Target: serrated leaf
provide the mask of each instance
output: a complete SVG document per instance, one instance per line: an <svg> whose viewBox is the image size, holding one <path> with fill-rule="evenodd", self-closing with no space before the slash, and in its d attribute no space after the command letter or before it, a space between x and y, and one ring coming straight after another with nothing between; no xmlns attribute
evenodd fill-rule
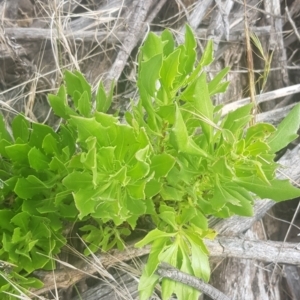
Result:
<svg viewBox="0 0 300 300"><path fill-rule="evenodd" d="M168 154L164 153L162 154L154 155L151 159L151 164L150 168L151 172L155 172L155 178L158 179L158 178L167 176L170 170L171 170L175 163L175 158Z"/></svg>
<svg viewBox="0 0 300 300"><path fill-rule="evenodd" d="M84 91L81 95L81 96L78 100L78 110L82 116L86 117L90 117L91 111L91 99L90 99L88 94L87 91Z"/></svg>
<svg viewBox="0 0 300 300"><path fill-rule="evenodd" d="M38 149L34 147L28 152L28 158L30 166L37 171L47 170L49 167L50 159Z"/></svg>
<svg viewBox="0 0 300 300"><path fill-rule="evenodd" d="M68 119L70 115L77 115L77 113L70 107L69 107L67 99L67 94L66 89L64 85L62 85L59 89L57 95L49 94L48 97L49 102L54 112L57 116L61 117L66 120Z"/></svg>
<svg viewBox="0 0 300 300"><path fill-rule="evenodd" d="M218 178L216 174L213 192L214 191L212 199L210 200L210 204L211 202L213 208L217 211L219 210L228 202L238 206L240 205L239 200L233 196L234 195L228 193L223 187Z"/></svg>
<svg viewBox="0 0 300 300"><path fill-rule="evenodd" d="M246 133L245 139L246 145L246 146L258 140L262 140L263 141L267 139L270 135L276 131L276 129L273 125L266 123L258 123L254 125L249 127Z"/></svg>
<svg viewBox="0 0 300 300"><path fill-rule="evenodd" d="M41 149L42 147L43 141L45 137L49 134L50 134L55 138L57 139L57 135L52 128L46 125L38 123L33 123L32 126L32 132L30 137L29 144L33 147L35 146L36 148Z"/></svg>
<svg viewBox="0 0 300 300"><path fill-rule="evenodd" d="M208 154L204 150L197 146L193 140L189 137L185 122L184 121L179 108L176 104L176 111L175 122L172 129L174 133L179 152L181 152L199 156L208 157Z"/></svg>
<svg viewBox="0 0 300 300"><path fill-rule="evenodd" d="M30 124L25 118L25 117L20 114L13 119L12 124L12 128L14 139L20 138L22 141L27 142L29 138L29 132Z"/></svg>
<svg viewBox="0 0 300 300"><path fill-rule="evenodd" d="M107 135L107 131L105 127L104 127L95 120L95 118L88 118L78 117L72 116L70 121L72 125L76 126L78 130L78 135L79 139L81 142L85 142L89 137L96 137L97 139L97 147L105 146L109 146L109 139Z"/></svg>
<svg viewBox="0 0 300 300"><path fill-rule="evenodd" d="M109 127L119 123L118 117L116 117L112 115L97 111L94 115L97 122L98 122L102 125L106 127Z"/></svg>
<svg viewBox="0 0 300 300"><path fill-rule="evenodd" d="M12 161L17 162L23 164L27 164L28 162L28 154L31 148L28 144L16 144L9 146L5 147L5 150L7 155Z"/></svg>
<svg viewBox="0 0 300 300"><path fill-rule="evenodd" d="M79 189L83 189L85 188L89 189L93 187L92 183L93 179L92 174L91 174L87 171L80 172L76 171L73 171L73 172L69 174L64 178L62 182L64 186L71 190L75 192L79 191Z"/></svg>
<svg viewBox="0 0 300 300"><path fill-rule="evenodd" d="M163 185L160 191L160 194L162 198L163 199L167 201L167 200L176 201L182 201L184 196L185 192L176 188L171 186Z"/></svg>
<svg viewBox="0 0 300 300"><path fill-rule="evenodd" d="M126 187L127 190L130 196L134 199L140 200L145 199L145 190L146 180L142 180L144 179L137 181L133 183L128 184Z"/></svg>
<svg viewBox="0 0 300 300"><path fill-rule="evenodd" d="M74 102L76 109L78 108L78 103L80 96L81 98L82 93L87 92L89 100L90 98L91 100L91 88L90 86L84 77L80 72L76 71L73 73L69 71L65 71L64 76L65 79L67 92L71 97Z"/></svg>
<svg viewBox="0 0 300 300"><path fill-rule="evenodd" d="M144 62L142 62L140 68L141 68L140 73L138 80L138 86L141 91L146 91L150 96L154 96L157 89L157 82L160 77L160 72L162 64L162 54L159 54Z"/></svg>
<svg viewBox="0 0 300 300"><path fill-rule="evenodd" d="M111 106L113 98L114 84L114 82L113 81L110 87L110 89L107 94L104 87L102 80L99 84L96 97L96 109L99 113L100 112L106 113Z"/></svg>
<svg viewBox="0 0 300 300"><path fill-rule="evenodd" d="M185 48L186 52L185 53L186 57L185 64L185 70L186 74L190 73L193 69L196 58L196 50L197 43L195 39L195 37L191 28L189 25L186 25L185 28Z"/></svg>
<svg viewBox="0 0 300 300"><path fill-rule="evenodd" d="M214 60L213 55L213 41L211 40L209 40L207 44L203 54L202 55L199 65L203 66L202 67L210 65L213 61Z"/></svg>
<svg viewBox="0 0 300 300"><path fill-rule="evenodd" d="M211 100L209 96L208 88L206 80L206 74L204 71L192 84L187 87L181 95L181 99L192 102L196 112L202 117L208 121L202 120L204 119L199 120L199 121L207 139L209 143L212 137L212 133L213 127L208 123L213 122L213 115L214 107Z"/></svg>
<svg viewBox="0 0 300 300"><path fill-rule="evenodd" d="M14 189L14 191L18 196L19 197L26 200L31 198L35 195L45 192L45 190L49 190L53 187L54 183L50 184L47 184L43 182L35 176L31 175L30 175L26 178L19 178Z"/></svg>
<svg viewBox="0 0 300 300"><path fill-rule="evenodd" d="M76 207L79 211L79 215L78 216L80 220L84 218L86 216L95 212L95 206L99 204L99 201L97 201L97 197L101 191L107 189L109 185L105 185L97 189L91 188L81 188L73 194Z"/></svg>
<svg viewBox="0 0 300 300"><path fill-rule="evenodd" d="M161 82L167 91L171 91L172 87L173 87L173 83L177 75L178 76L179 75L178 68L179 63L180 49L178 49L173 52L165 59L163 61L160 71Z"/></svg>
<svg viewBox="0 0 300 300"><path fill-rule="evenodd" d="M162 33L161 36L161 40L163 43L163 52L164 56L168 56L170 54L174 51L175 42L172 34L169 29L165 29Z"/></svg>
<svg viewBox="0 0 300 300"><path fill-rule="evenodd" d="M150 198L154 196L160 192L162 185L162 183L161 183L156 180L152 179L146 183L145 190L145 195Z"/></svg>
<svg viewBox="0 0 300 300"><path fill-rule="evenodd" d="M271 152L274 153L287 146L287 145L298 137L297 131L299 130L300 122L300 104L297 104L289 113L283 120L279 125L276 132L270 136L267 142L271 149Z"/></svg>
<svg viewBox="0 0 300 300"><path fill-rule="evenodd" d="M159 54L162 54L164 45L160 37L159 37L155 34L151 32L150 32L147 37L142 47L141 46L142 57L144 61L147 61L155 56Z"/></svg>

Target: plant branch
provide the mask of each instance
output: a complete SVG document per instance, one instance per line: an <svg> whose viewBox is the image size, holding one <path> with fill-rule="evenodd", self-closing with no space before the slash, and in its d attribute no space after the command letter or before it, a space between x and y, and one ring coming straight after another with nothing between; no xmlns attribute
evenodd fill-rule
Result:
<svg viewBox="0 0 300 300"><path fill-rule="evenodd" d="M159 266L156 272L162 277L166 278L185 284L198 290L202 292L210 297L215 300L231 300L226 295L209 284L204 282L204 281L181 271L168 264L163 262Z"/></svg>

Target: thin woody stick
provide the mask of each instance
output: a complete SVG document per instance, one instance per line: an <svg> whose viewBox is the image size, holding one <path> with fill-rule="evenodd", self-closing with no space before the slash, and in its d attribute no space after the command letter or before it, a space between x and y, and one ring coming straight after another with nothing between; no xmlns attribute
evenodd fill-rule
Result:
<svg viewBox="0 0 300 300"><path fill-rule="evenodd" d="M246 0L244 0L244 15L245 35L246 49L247 59L247 63L249 78L249 86L250 98L250 102L253 103L252 113L253 117L250 122L250 126L255 124L255 118L257 111L257 106L255 98L255 81L253 67L253 60L252 49L250 40L249 29L246 11Z"/></svg>

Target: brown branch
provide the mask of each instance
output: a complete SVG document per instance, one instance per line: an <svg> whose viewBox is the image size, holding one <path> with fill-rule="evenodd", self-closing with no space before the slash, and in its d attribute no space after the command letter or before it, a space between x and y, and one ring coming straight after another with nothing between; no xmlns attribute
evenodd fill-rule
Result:
<svg viewBox="0 0 300 300"><path fill-rule="evenodd" d="M257 106L255 95L255 81L253 67L253 57L251 44L250 37L250 33L247 16L246 7L246 0L244 0L244 20L245 32L246 52L247 62L249 86L250 97L250 101L253 105L251 112L253 118L250 122L250 125L254 125L256 121L256 116L257 110L256 106Z"/></svg>
<svg viewBox="0 0 300 300"><path fill-rule="evenodd" d="M300 84L295 84L297 85L294 85L282 88L268 92L255 96L256 102L258 104L263 102L272 100L286 96L295 94L300 93ZM222 115L225 115L230 111L237 109L237 108L249 103L250 102L250 98L248 97L231 103L224 106L222 110Z"/></svg>
<svg viewBox="0 0 300 300"><path fill-rule="evenodd" d="M285 9L288 19L290 23L293 28L294 32L296 35L299 41L300 41L300 35L294 21L293 20L289 12L289 10L287 6L286 5Z"/></svg>
<svg viewBox="0 0 300 300"><path fill-rule="evenodd" d="M109 90L113 80L118 81L121 74L134 47L136 46L141 34L144 30L143 22L144 22L151 6L155 0L134 0L132 7L132 14L127 18L128 26L128 33L123 42L122 47L118 53L116 58L108 74L105 79L105 86L106 90Z"/></svg>
<svg viewBox="0 0 300 300"><path fill-rule="evenodd" d="M160 267L156 270L157 274L164 278L166 278L185 284L198 290L202 292L210 297L214 300L231 300L227 296L209 284L204 282L204 281L181 271L168 264L163 262L158 266Z"/></svg>

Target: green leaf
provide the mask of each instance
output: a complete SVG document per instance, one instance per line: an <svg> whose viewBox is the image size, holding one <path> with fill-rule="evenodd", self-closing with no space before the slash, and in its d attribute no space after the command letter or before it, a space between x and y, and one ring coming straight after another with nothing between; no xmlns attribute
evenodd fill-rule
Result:
<svg viewBox="0 0 300 300"><path fill-rule="evenodd" d="M16 144L9 146L5 147L5 150L7 155L12 161L17 162L21 164L27 164L28 162L28 154L31 148L30 147L28 144Z"/></svg>
<svg viewBox="0 0 300 300"><path fill-rule="evenodd" d="M105 127L109 127L119 123L118 118L108 114L101 112L95 112L94 116L95 116L96 121L98 122Z"/></svg>
<svg viewBox="0 0 300 300"><path fill-rule="evenodd" d="M59 89L57 95L49 94L48 97L49 102L54 112L57 116L61 117L66 120L68 119L70 115L77 115L77 114L73 109L69 107L67 99L67 94L66 89L64 85L62 85Z"/></svg>
<svg viewBox="0 0 300 300"><path fill-rule="evenodd" d="M208 154L202 149L196 145L194 141L189 137L185 122L184 121L179 108L175 103L176 107L176 111L175 122L173 126L172 130L175 136L176 144L177 142L178 150L181 152L204 157L208 157Z"/></svg>
<svg viewBox="0 0 300 300"><path fill-rule="evenodd" d="M162 154L154 155L151 159L151 164L150 168L151 172L155 172L155 178L158 179L158 178L167 176L167 175L174 165L175 163L175 158L168 154L164 153Z"/></svg>
<svg viewBox="0 0 300 300"><path fill-rule="evenodd" d="M29 131L30 125L23 115L19 114L13 119L12 124L12 128L14 139L20 138L22 141L27 142L29 138Z"/></svg>
<svg viewBox="0 0 300 300"><path fill-rule="evenodd" d="M142 57L144 61L148 61L149 60L155 56L159 54L162 54L163 50L163 46L164 46L162 41L161 38L154 34L155 33L150 32L147 37L145 41L143 46L141 47Z"/></svg>
<svg viewBox="0 0 300 300"><path fill-rule="evenodd" d="M216 177L214 185L214 190L213 197L210 201L210 202L215 210L217 211L219 210L228 202L233 204L239 206L240 204L238 199L234 197L234 195L228 193L224 188L222 184L219 180L217 174Z"/></svg>
<svg viewBox="0 0 300 300"><path fill-rule="evenodd" d="M209 281L210 273L210 268L208 256L202 249L205 247L202 240L198 237L190 235L187 236L191 245L191 265L193 269L195 276L196 276L202 279L207 282Z"/></svg>
<svg viewBox="0 0 300 300"><path fill-rule="evenodd" d="M19 178L14 189L14 191L18 196L19 197L23 199L29 199L38 194L43 193L48 190L50 190L53 186L53 184L47 184L43 182L35 176L31 175L29 175L26 179L24 178Z"/></svg>
<svg viewBox="0 0 300 300"><path fill-rule="evenodd" d="M176 77L179 73L178 72L179 59L180 53L180 49L178 49L173 52L165 59L163 61L160 71L161 82L167 91L171 91L173 87L173 83ZM172 99L169 99L169 103L170 101Z"/></svg>
<svg viewBox="0 0 300 300"><path fill-rule="evenodd" d="M30 166L34 169L38 171L47 170L49 167L50 159L38 149L34 147L28 152L28 158Z"/></svg>
<svg viewBox="0 0 300 300"><path fill-rule="evenodd" d="M12 232L14 228L10 221L13 217L14 216L14 212L11 210L7 209L4 209L0 210L0 227L2 231L6 230L10 232Z"/></svg>
<svg viewBox="0 0 300 300"><path fill-rule="evenodd" d="M227 67L223 69L208 83L208 85L209 95L211 96L217 93L221 92L225 92L229 84L229 82L221 83L222 79L226 76L230 69L231 68Z"/></svg>
<svg viewBox="0 0 300 300"><path fill-rule="evenodd" d="M162 183L161 183L156 180L152 179L146 183L145 190L145 195L150 198L156 195L160 192L162 185Z"/></svg>
<svg viewBox="0 0 300 300"><path fill-rule="evenodd" d="M95 118L87 118L71 116L71 118L70 123L75 126L77 127L79 140L84 143L89 137L96 137L97 141L97 147L105 146L109 146L109 137L107 136L108 132L105 127L104 127L95 120Z"/></svg>
<svg viewBox="0 0 300 300"><path fill-rule="evenodd" d="M165 239L169 240L169 238L174 236L176 234L174 233L167 233L160 230L156 228L148 233L142 240L135 244L135 247L140 248L144 247L146 245L151 243L156 240L163 238L167 238Z"/></svg>
<svg viewBox="0 0 300 300"><path fill-rule="evenodd" d="M156 87L157 81L160 77L160 72L162 64L162 54L159 54L155 56L144 62L142 62L140 68L141 68L140 73L138 80L138 86L141 91L146 91L150 96L154 96L155 93L157 89Z"/></svg>
<svg viewBox="0 0 300 300"><path fill-rule="evenodd" d="M82 116L86 117L90 117L91 111L91 99L90 99L88 94L87 91L84 91L81 95L81 96L78 101L78 110Z"/></svg>
<svg viewBox="0 0 300 300"><path fill-rule="evenodd" d="M99 84L96 97L96 109L99 113L100 112L106 113L111 106L113 98L114 84L114 82L113 81L107 95L104 86L102 80Z"/></svg>
<svg viewBox="0 0 300 300"><path fill-rule="evenodd" d="M32 132L30 138L29 144L33 147L35 146L36 148L41 149L42 147L43 141L45 137L49 134L51 134L53 137L57 139L58 138L57 135L52 128L46 125L37 123L33 123L32 126Z"/></svg>
<svg viewBox="0 0 300 300"><path fill-rule="evenodd" d="M282 201L296 198L300 196L300 189L292 186L288 180L282 180L274 179L269 181L271 185L268 185L263 181L254 175L253 177L236 178L234 181L246 189L254 193L263 199L271 199L277 201Z"/></svg>
<svg viewBox="0 0 300 300"><path fill-rule="evenodd" d="M277 128L277 131L272 134L269 138L267 142L271 149L271 153L274 153L282 149L287 146L287 145L298 137L297 131L298 131L300 123L300 104L297 104L282 121Z"/></svg>
<svg viewBox="0 0 300 300"><path fill-rule="evenodd" d="M185 193L184 191L178 189L171 186L163 185L161 189L160 194L162 198L163 199L167 201L167 200L176 201L182 201Z"/></svg>
<svg viewBox="0 0 300 300"><path fill-rule="evenodd" d="M206 137L209 143L212 137L212 133L213 127L208 123L213 122L213 115L214 107L211 100L209 96L208 88L206 80L206 74L204 71L192 84L187 87L181 95L181 99L192 102L194 107L196 111L202 118L199 122L201 123L201 126Z"/></svg>
<svg viewBox="0 0 300 300"><path fill-rule="evenodd" d="M130 196L135 199L140 200L145 199L145 189L146 181L144 180L140 180L135 182L127 185L126 188Z"/></svg>
<svg viewBox="0 0 300 300"><path fill-rule="evenodd" d="M276 129L273 125L266 123L258 123L254 125L249 127L246 134L245 138L246 146L258 140L265 141L270 135L276 131Z"/></svg>
<svg viewBox="0 0 300 300"><path fill-rule="evenodd" d="M202 67L210 65L213 61L214 60L213 55L213 41L211 40L209 40L207 44L203 54L202 55L199 65L203 66Z"/></svg>
<svg viewBox="0 0 300 300"><path fill-rule="evenodd" d="M79 99L84 92L87 92L88 98L91 102L91 87L88 83L84 77L80 72L76 71L73 73L69 71L65 71L64 75L65 79L67 92L72 98L74 102L76 108L77 110L79 102L78 104Z"/></svg>
<svg viewBox="0 0 300 300"><path fill-rule="evenodd" d="M162 33L161 35L161 39L163 43L163 53L166 57L171 54L174 50L175 42L172 34L169 29L165 29Z"/></svg>
<svg viewBox="0 0 300 300"><path fill-rule="evenodd" d="M250 103L235 110L228 113L222 126L222 128L230 130L231 132L235 134L239 129L244 128L245 124L246 126L252 118L251 111L253 105L254 104Z"/></svg>
<svg viewBox="0 0 300 300"><path fill-rule="evenodd" d="M58 140L50 134L46 135L43 141L42 147L46 154L55 155L59 155L58 144Z"/></svg>
<svg viewBox="0 0 300 300"><path fill-rule="evenodd" d="M249 193L244 189L240 187L233 183L229 183L223 186L223 188L231 195L239 201L239 205L234 205L230 203L227 203L226 206L234 213L238 215L245 216L252 216L253 214L253 200Z"/></svg>
<svg viewBox="0 0 300 300"><path fill-rule="evenodd" d="M79 191L79 189L83 189L87 188L88 189L93 187L92 182L93 178L91 173L87 171L80 172L76 171L73 171L73 172L69 174L64 178L62 182L64 186L65 186L69 189L75 192Z"/></svg>
<svg viewBox="0 0 300 300"><path fill-rule="evenodd" d="M161 205L160 208L160 212L159 217L167 224L168 224L173 227L174 230L176 230L178 226L177 225L175 218L176 217L176 213L174 209L175 208L170 207L166 205Z"/></svg>
<svg viewBox="0 0 300 300"><path fill-rule="evenodd" d="M185 52L186 57L185 64L185 70L186 74L190 73L193 70L194 64L196 60L196 50L197 43L195 39L195 37L192 30L190 26L186 24L185 29L185 46L186 54Z"/></svg>
<svg viewBox="0 0 300 300"><path fill-rule="evenodd" d="M80 189L76 192L73 194L76 207L77 208L79 212L79 216L78 216L80 220L84 217L94 212L95 210L96 203L95 198L97 195L98 191L97 191L93 189L83 188L85 189Z"/></svg>

